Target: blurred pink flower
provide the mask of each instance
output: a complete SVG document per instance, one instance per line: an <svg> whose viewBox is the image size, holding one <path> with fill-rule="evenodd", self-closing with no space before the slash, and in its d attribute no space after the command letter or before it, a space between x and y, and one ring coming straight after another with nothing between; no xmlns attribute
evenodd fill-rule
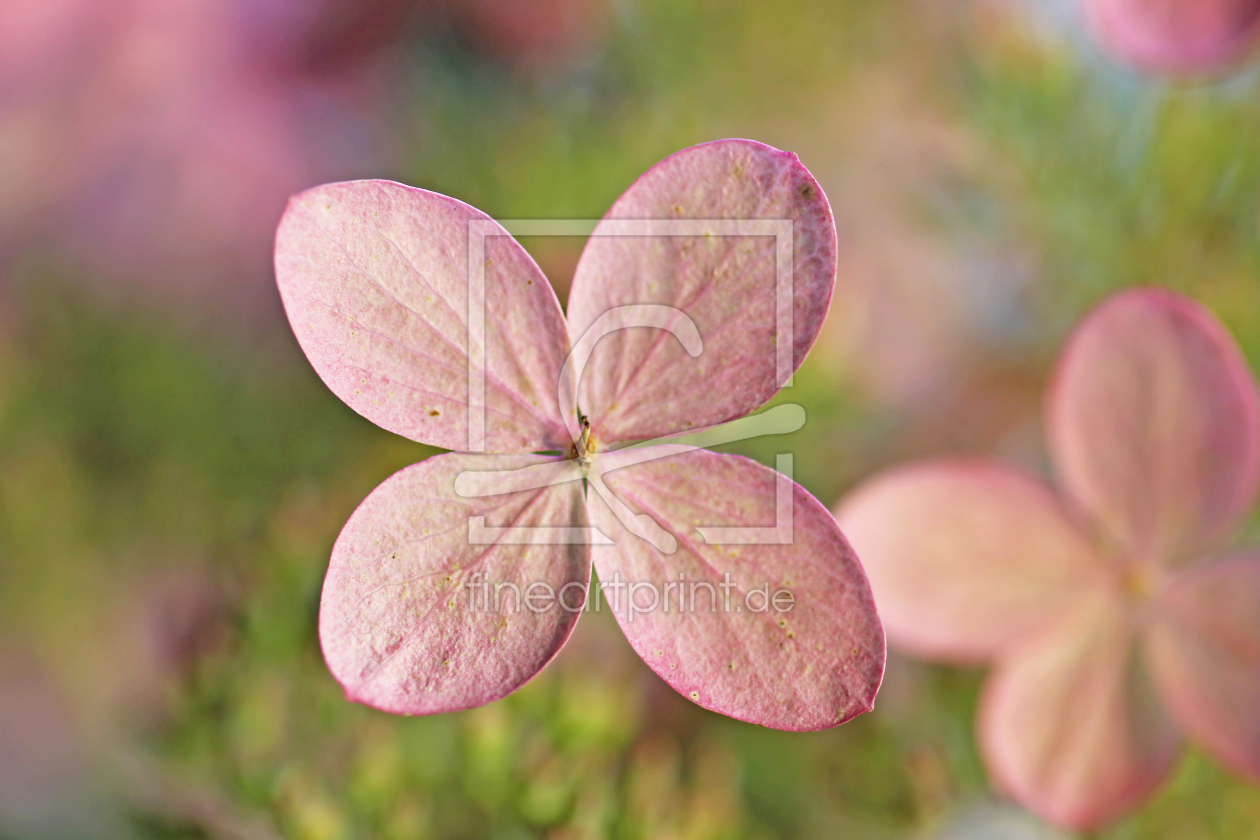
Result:
<svg viewBox="0 0 1260 840"><path fill-rule="evenodd" d="M52 247L78 267L122 279L182 286L213 283L216 290L268 277L270 237L288 195L304 185L369 167L379 171L387 154L377 122L384 85L380 49L395 37L407 0L373 0L369 3L217 0L11 0L0 14L0 209L0 245L9 256L35 244Z"/></svg>
<svg viewBox="0 0 1260 840"><path fill-rule="evenodd" d="M1178 729L1238 772L1260 779L1260 550L1220 557L1214 554L1252 506L1260 480L1260 393L1242 355L1222 325L1202 307L1168 291L1141 288L1116 295L1087 318L1067 344L1050 391L1046 415L1050 447L1063 485L1059 494L1007 464L979 459L915 463L876 477L844 499L836 516L864 562L891 645L918 656L958 663L992 661L995 666L982 698L978 725L982 751L997 784L1034 812L1063 826L1088 830L1137 807L1164 779L1180 752Z"/></svg>
<svg viewBox="0 0 1260 840"><path fill-rule="evenodd" d="M609 22L609 3L605 0L430 0L444 6L453 27L469 45L481 53L494 56L513 64L541 68L569 63L589 52Z"/></svg>
<svg viewBox="0 0 1260 840"><path fill-rule="evenodd" d="M1088 18L1102 44L1116 57L1141 69L1158 73L1194 75L1215 73L1236 64L1251 52L1260 38L1260 2L1256 0L1085 0Z"/></svg>

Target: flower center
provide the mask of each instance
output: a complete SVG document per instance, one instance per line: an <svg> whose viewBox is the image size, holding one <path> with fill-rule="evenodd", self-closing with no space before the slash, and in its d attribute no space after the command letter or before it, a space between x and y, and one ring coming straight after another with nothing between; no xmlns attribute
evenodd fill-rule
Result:
<svg viewBox="0 0 1260 840"><path fill-rule="evenodd" d="M581 416L582 430L580 438L576 441L571 450L570 457L576 459L581 467L585 469L590 467L595 449L595 441L591 439L589 418Z"/></svg>
<svg viewBox="0 0 1260 840"><path fill-rule="evenodd" d="M1143 563L1132 563L1126 565L1120 572L1121 583L1124 591L1133 601L1142 602L1150 600L1157 590L1159 585L1159 578L1157 570L1149 564Z"/></svg>

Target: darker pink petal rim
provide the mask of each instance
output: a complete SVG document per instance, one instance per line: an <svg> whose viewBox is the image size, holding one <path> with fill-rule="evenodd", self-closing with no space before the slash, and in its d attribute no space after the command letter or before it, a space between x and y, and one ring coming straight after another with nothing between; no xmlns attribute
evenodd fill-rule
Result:
<svg viewBox="0 0 1260 840"><path fill-rule="evenodd" d="M806 342L801 344L799 332L794 330L794 340L792 374L797 372L817 343L834 299L835 284L838 271L838 253L839 245L833 210L825 191L813 174L803 163L795 152L782 150L759 141L743 138L729 138L723 140L709 141L683 150L676 154L722 144L735 144L742 145L775 155L786 156L799 174L804 176L824 214L827 221L825 228L830 235L827 243L832 253L830 275L831 281L827 284L825 298L817 307L817 325L812 330ZM766 403L785 387L787 381L778 383L775 391L766 398ZM755 410L761 406L751 406L746 413ZM736 415L728 419L736 419L742 415Z"/></svg>
<svg viewBox="0 0 1260 840"><path fill-rule="evenodd" d="M802 344L798 335L794 335L796 343L791 374L788 379L798 371L817 343L834 300L835 285L838 273L839 240L832 207L826 193L816 178L800 159L797 153L780 149L755 140L739 138L711 141L690 148L696 148L723 143L741 144L774 154L786 156L799 174L804 176L824 214L827 221L825 229L830 235L827 243L832 253L831 282L827 284L825 298L817 307L817 324L811 331L807 341ZM786 386L786 381L780 383L767 400L771 399ZM750 412L761 406L751 406Z"/></svg>

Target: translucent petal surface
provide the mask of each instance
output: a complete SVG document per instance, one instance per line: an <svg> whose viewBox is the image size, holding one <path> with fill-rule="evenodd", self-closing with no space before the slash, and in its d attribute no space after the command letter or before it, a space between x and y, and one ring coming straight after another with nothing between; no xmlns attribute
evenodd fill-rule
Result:
<svg viewBox="0 0 1260 840"><path fill-rule="evenodd" d="M357 181L320 186L292 197L277 232L276 269L280 291L292 328L317 373L341 399L377 425L415 440L448 449L481 451L469 435L469 331L470 221L476 231L495 231L498 235L472 237L484 245L484 354L484 451L524 451L559 448L569 444L557 407L557 384L568 346L561 310L549 283L521 246L479 211L452 198L386 181Z"/></svg>
<svg viewBox="0 0 1260 840"><path fill-rule="evenodd" d="M982 750L994 782L1035 813L1062 826L1083 830L1094 829L1124 814L1148 796L1166 776L1179 752L1176 732L1160 704L1141 661L1131 619L1121 602L1101 595L1088 606L1066 616L1062 625L1009 655L991 675L981 702L979 732Z"/></svg>
<svg viewBox="0 0 1260 840"><path fill-rule="evenodd" d="M608 489L636 513L650 515L678 540L676 552L665 555L644 540L625 531L596 493L588 494L591 521L616 544L593 548L602 586L621 581L627 584L610 604L635 651L671 686L703 707L743 720L787 730L814 730L836 725L870 709L882 677L885 656L883 635L863 570L828 512L803 489L769 469L740 457L670 446L598 456ZM719 527L763 527L773 534L776 523L776 492L780 484L791 530L786 544L740 544L728 538L710 545L700 532L720 538ZM670 450L679 454L617 469L642 453ZM782 589L795 599L789 610L776 609L773 598ZM630 610L630 587L636 585L634 610ZM654 587L659 603L653 609L649 587ZM788 606L787 596L779 595L778 607Z"/></svg>
<svg viewBox="0 0 1260 840"><path fill-rule="evenodd" d="M1151 71L1190 74L1210 73L1238 61L1255 45L1260 29L1260 2L1253 0L1087 0L1092 23L1103 43L1122 60Z"/></svg>
<svg viewBox="0 0 1260 840"><path fill-rule="evenodd" d="M572 462L550 461L540 456L446 454L400 471L373 491L350 518L336 542L322 594L319 628L325 659L350 699L393 713L427 714L475 707L507 695L539 671L565 643L579 615L556 606L539 612L529 608L528 586L545 583L557 596L568 583L588 584L590 570L589 547L576 544L542 545L514 544L505 536L484 544L471 544L470 517L482 516L486 528L585 526L586 519L580 481L480 498L460 498L453 489L456 476L464 470L512 469L535 465L535 470L554 471L556 477L578 478ZM571 606L580 605L578 589L565 593ZM490 590L468 586L489 580Z"/></svg>
<svg viewBox="0 0 1260 840"><path fill-rule="evenodd" d="M1163 618L1152 628L1148 641L1148 654L1164 698L1186 733L1236 770L1260 779L1260 552L1253 551L1192 569L1175 579L1159 600Z"/></svg>
<svg viewBox="0 0 1260 840"><path fill-rule="evenodd" d="M819 186L794 155L752 141L725 140L692 147L671 156L641 176L613 206L588 243L577 268L568 308L570 335L575 343L600 317L615 307L633 304L664 304L680 309L694 322L703 341L703 352L695 359L668 330L641 327L622 330L602 338L580 383L580 406L592 419L594 437L603 442L650 438L739 418L768 400L802 361L816 337L829 306L836 272L836 233L828 203ZM717 235L743 220L756 235ZM776 239L774 220L789 220L791 233ZM648 224L657 224L662 235L633 235ZM721 223L697 223L690 220L727 220Z"/></svg>
<svg viewBox="0 0 1260 840"><path fill-rule="evenodd" d="M1190 300L1163 290L1139 289L1115 295L1092 313L1075 332L1063 353L1049 399L1047 424L1051 448L1066 488L1099 523L1106 535L1137 560L1175 563L1198 555L1206 544L1236 524L1252 504L1260 477L1260 400L1253 377L1232 338L1209 312Z"/></svg>
<svg viewBox="0 0 1260 840"><path fill-rule="evenodd" d="M863 560L891 646L914 655L965 662L982 661L1053 623L1072 602L1104 582L1104 567L1086 539L1066 516L1051 492L1039 482L1000 462L979 459L933 461L892 470L870 480L851 493L836 510L839 525Z"/></svg>

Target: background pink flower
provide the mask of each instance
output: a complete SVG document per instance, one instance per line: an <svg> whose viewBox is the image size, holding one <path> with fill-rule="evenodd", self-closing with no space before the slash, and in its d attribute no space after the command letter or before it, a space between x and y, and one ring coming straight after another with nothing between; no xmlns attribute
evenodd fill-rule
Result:
<svg viewBox="0 0 1260 840"><path fill-rule="evenodd" d="M265 277L271 233L288 194L311 182L388 165L391 156L381 115L389 69L387 48L397 43L397 21L405 5L399 0L373 0L357 16L338 0L314 3L129 0L18 0L5 6L0 42L0 246L8 253L35 245L49 246L93 273L153 289L191 287L204 294L237 300L243 289Z"/></svg>
<svg viewBox="0 0 1260 840"><path fill-rule="evenodd" d="M1063 489L1058 494L1011 466L983 459L936 461L896 468L858 488L839 506L837 518L864 560L891 644L913 655L958 663L991 662L994 666L982 699L978 726L982 750L995 784L1047 819L1081 830L1100 826L1139 804L1164 779L1179 753L1179 730L1240 773L1260 778L1260 552L1217 553L1252 505L1260 482L1260 394L1240 352L1224 328L1202 307L1169 291L1141 289L1116 295L1085 320L1064 349L1046 407L1047 432Z"/></svg>
<svg viewBox="0 0 1260 840"><path fill-rule="evenodd" d="M1089 19L1103 45L1118 58L1141 69L1159 73L1201 75L1220 71L1238 63L1252 52L1260 35L1260 3L1255 0L1084 0Z"/></svg>

